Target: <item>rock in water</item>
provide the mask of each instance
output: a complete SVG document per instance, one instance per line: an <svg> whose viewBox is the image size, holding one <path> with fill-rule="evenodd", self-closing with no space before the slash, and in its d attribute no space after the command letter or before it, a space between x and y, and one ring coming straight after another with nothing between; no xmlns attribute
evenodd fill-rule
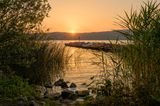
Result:
<svg viewBox="0 0 160 106"><path fill-rule="evenodd" d="M66 89L65 89L61 92L61 97L64 99L66 99L74 100L78 97L77 96L73 91Z"/></svg>
<svg viewBox="0 0 160 106"><path fill-rule="evenodd" d="M84 102L84 100L85 99L80 98L76 99L76 102Z"/></svg>
<svg viewBox="0 0 160 106"><path fill-rule="evenodd" d="M89 90L79 90L81 91L76 91L76 94L81 97L84 97L89 95Z"/></svg>
<svg viewBox="0 0 160 106"><path fill-rule="evenodd" d="M64 79L60 79L53 84L56 86L61 86L61 88L66 89L64 88L68 88L68 86L66 82L65 83Z"/></svg>
<svg viewBox="0 0 160 106"><path fill-rule="evenodd" d="M68 86L66 82L64 82L61 84L61 88L66 89L64 88L68 88Z"/></svg>
<svg viewBox="0 0 160 106"><path fill-rule="evenodd" d="M49 83L43 86L46 88L53 88L53 87L52 83Z"/></svg>
<svg viewBox="0 0 160 106"><path fill-rule="evenodd" d="M38 106L38 105L34 100L31 100L30 104L29 102L29 106Z"/></svg>
<svg viewBox="0 0 160 106"><path fill-rule="evenodd" d="M56 86L61 86L64 81L64 79L60 79L53 84Z"/></svg>
<svg viewBox="0 0 160 106"><path fill-rule="evenodd" d="M60 98L61 94L59 93L53 93L52 95L51 93L51 98L55 98L53 99L58 100Z"/></svg>
<svg viewBox="0 0 160 106"><path fill-rule="evenodd" d="M71 83L70 88L76 88L78 86L74 83Z"/></svg>

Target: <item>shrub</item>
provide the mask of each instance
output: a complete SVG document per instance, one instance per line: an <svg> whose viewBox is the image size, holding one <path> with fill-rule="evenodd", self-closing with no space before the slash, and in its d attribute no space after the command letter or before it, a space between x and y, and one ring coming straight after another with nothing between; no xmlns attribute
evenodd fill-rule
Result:
<svg viewBox="0 0 160 106"><path fill-rule="evenodd" d="M4 43L0 45L0 70L1 70L5 73L9 74L10 73L14 73L23 77L24 78L29 79L29 82L36 84L38 84L43 85L43 84L52 82L54 78L60 77L63 73L63 70L65 66L67 63L67 55L65 51L65 47L62 45L58 43L45 41L44 42L39 40L30 40L30 37L19 35L21 36L16 36L19 37L15 39L15 38L8 40Z"/></svg>
<svg viewBox="0 0 160 106"><path fill-rule="evenodd" d="M31 0L27 1L23 0L1 0L0 3L0 18L1 16L0 23L0 68L3 72L8 74L13 73L29 80L30 83L38 84L42 85L47 82L49 83L54 78L61 74L62 71L61 71L64 67L64 47L63 47L58 44L41 43L41 41L34 38L34 35L39 35L38 37L43 34L42 33L41 24L44 18L48 16L48 13L51 8L48 2L48 0Z"/></svg>
<svg viewBox="0 0 160 106"><path fill-rule="evenodd" d="M15 38L11 38L6 41L2 43L0 43L0 70L4 71L6 73L10 71L11 72L15 71L17 75L18 74L21 74L25 72L31 65L32 64L36 61L35 54L34 52L38 50L38 47L33 43L34 42L29 40L29 37L22 35L12 35L16 37Z"/></svg>
<svg viewBox="0 0 160 106"><path fill-rule="evenodd" d="M29 85L27 81L23 80L21 77L17 76L10 76L6 77L8 76L2 76L4 77L0 77L0 95L1 93L0 98L8 97L6 98L14 98L18 97L22 95L23 96L29 97L33 97L35 94L33 88Z"/></svg>

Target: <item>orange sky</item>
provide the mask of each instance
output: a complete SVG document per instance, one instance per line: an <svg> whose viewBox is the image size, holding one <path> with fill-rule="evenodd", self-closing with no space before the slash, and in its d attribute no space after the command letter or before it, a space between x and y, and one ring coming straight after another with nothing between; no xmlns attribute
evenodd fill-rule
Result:
<svg viewBox="0 0 160 106"><path fill-rule="evenodd" d="M140 5L142 2L142 0L49 0L52 8L50 12L49 17L44 20L44 24L45 28L49 28L50 30L50 32L91 32L106 31L118 29L121 28L117 25L115 25L116 19L118 16L119 15L123 16L123 12L124 10L129 11L131 7L138 9L140 7L139 3Z"/></svg>

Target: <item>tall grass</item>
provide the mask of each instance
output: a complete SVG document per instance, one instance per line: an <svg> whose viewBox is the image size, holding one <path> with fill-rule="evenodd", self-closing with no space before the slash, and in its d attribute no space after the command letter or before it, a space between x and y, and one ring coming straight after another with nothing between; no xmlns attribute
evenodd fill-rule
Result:
<svg viewBox="0 0 160 106"><path fill-rule="evenodd" d="M0 70L2 70L4 74L15 74L23 77L24 78L28 79L29 81L30 82L34 84L38 84L42 85L46 83L51 83L54 79L55 78L59 77L63 74L63 70L65 66L67 63L67 55L65 50L66 50L64 46L58 43L54 42L55 41L50 42L45 38L41 36L33 36L19 35L15 35L14 34L15 38L7 39L9 40L0 43L0 51L1 49L0 56Z"/></svg>
<svg viewBox="0 0 160 106"><path fill-rule="evenodd" d="M113 51L114 50L112 55L108 56L108 59L112 61L111 62L113 68L110 70L107 68L105 68L106 78L102 81L104 81L103 86L100 90L101 90L102 94L105 94L108 99L108 97L105 93L110 91L111 93L109 97L111 101L112 103L107 105L115 104L113 105L142 105L146 106L151 105L158 106L160 103L160 47L160 7L158 3L153 1L147 1L149 2L144 2L144 5L142 5L139 12L131 10L130 14L129 15L126 11L125 13L125 17L121 17L121 16L118 18L120 22L119 25L120 25L124 28L129 30L120 32L121 33L126 37L128 38L128 43L124 46L118 46L121 48L113 48ZM107 63L103 58L102 60L102 64ZM110 89L108 89L108 85L112 85Z"/></svg>
<svg viewBox="0 0 160 106"><path fill-rule="evenodd" d="M131 68L131 72L133 77L133 81L135 89L136 90L142 89L142 86L146 91L147 94L148 92L148 96L160 96L160 90L159 92L160 82L160 76L159 78L160 72L160 45L160 17L160 7L158 3L152 1L148 1L146 4L145 2L143 7L142 5L139 14L135 11L131 11L130 15L129 16L126 12L126 17L120 17L121 22L121 26L122 26L129 29L129 33L123 33L129 40L133 41L133 44L130 44L125 47L120 55L120 56L124 58L124 63Z"/></svg>
<svg viewBox="0 0 160 106"><path fill-rule="evenodd" d="M54 42L43 41L38 44L39 46L39 50L38 48L36 55L37 53L36 59L37 59L35 63L31 66L31 68L29 72L30 75L28 75L31 82L38 84L44 85L45 84L51 83L57 78L63 76L63 70L67 64L68 62L67 54L65 50L67 49L62 45L62 44Z"/></svg>

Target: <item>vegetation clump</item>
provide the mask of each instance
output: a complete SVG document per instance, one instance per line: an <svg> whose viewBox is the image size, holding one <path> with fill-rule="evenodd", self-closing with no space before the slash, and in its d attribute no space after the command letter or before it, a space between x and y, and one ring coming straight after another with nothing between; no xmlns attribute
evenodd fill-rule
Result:
<svg viewBox="0 0 160 106"><path fill-rule="evenodd" d="M103 68L105 64L104 72L100 79L102 80L98 86L97 92L98 94L96 99L93 99L95 105L102 106L105 104L109 106L115 105L120 106L156 106L160 105L160 68L160 11L160 4L152 1L148 1L143 3L145 4L141 6L140 11L133 11L132 9L129 15L126 11L125 13L125 17L119 17L120 25L128 31L120 31L124 36L128 38L128 42L125 46L121 46L121 48L112 48L115 50L112 55L107 54L111 61L107 63L109 61L104 59L104 56L102 56L102 60ZM113 67L112 70L106 67L111 66ZM101 105L100 102L105 102Z"/></svg>
<svg viewBox="0 0 160 106"><path fill-rule="evenodd" d="M8 98L12 99L16 98L20 96L27 97L31 97L36 96L35 88L31 85L38 85L43 86L46 84L50 84L55 78L60 77L63 73L63 69L67 61L65 53L65 47L57 43L49 42L44 41L44 30L41 29L43 19L48 16L48 14L51 8L47 0L0 0L0 103L4 98Z"/></svg>
<svg viewBox="0 0 160 106"><path fill-rule="evenodd" d="M160 86L160 77L159 79L160 71L159 73L160 67L160 41L160 12L160 5L157 3L152 1L148 1L144 6L142 6L139 13L135 11L131 11L130 15L129 16L126 12L126 17L124 18L120 18L122 23L120 24L124 27L129 29L129 33L122 33L134 44L130 44L125 47L120 55L120 56L124 58L123 61L124 62L126 66L130 68L130 72L132 75L132 83L133 89L136 94L136 96L145 103L147 103L144 101L151 102L150 100L155 99L158 101L160 94L159 88Z"/></svg>
<svg viewBox="0 0 160 106"><path fill-rule="evenodd" d="M21 96L22 95L26 96L27 97L31 97L35 95L35 93L33 89L28 83L28 82L21 78L22 77L17 76L13 75L15 76L4 76L0 77L0 86L1 84L0 89L0 98L16 98Z"/></svg>

